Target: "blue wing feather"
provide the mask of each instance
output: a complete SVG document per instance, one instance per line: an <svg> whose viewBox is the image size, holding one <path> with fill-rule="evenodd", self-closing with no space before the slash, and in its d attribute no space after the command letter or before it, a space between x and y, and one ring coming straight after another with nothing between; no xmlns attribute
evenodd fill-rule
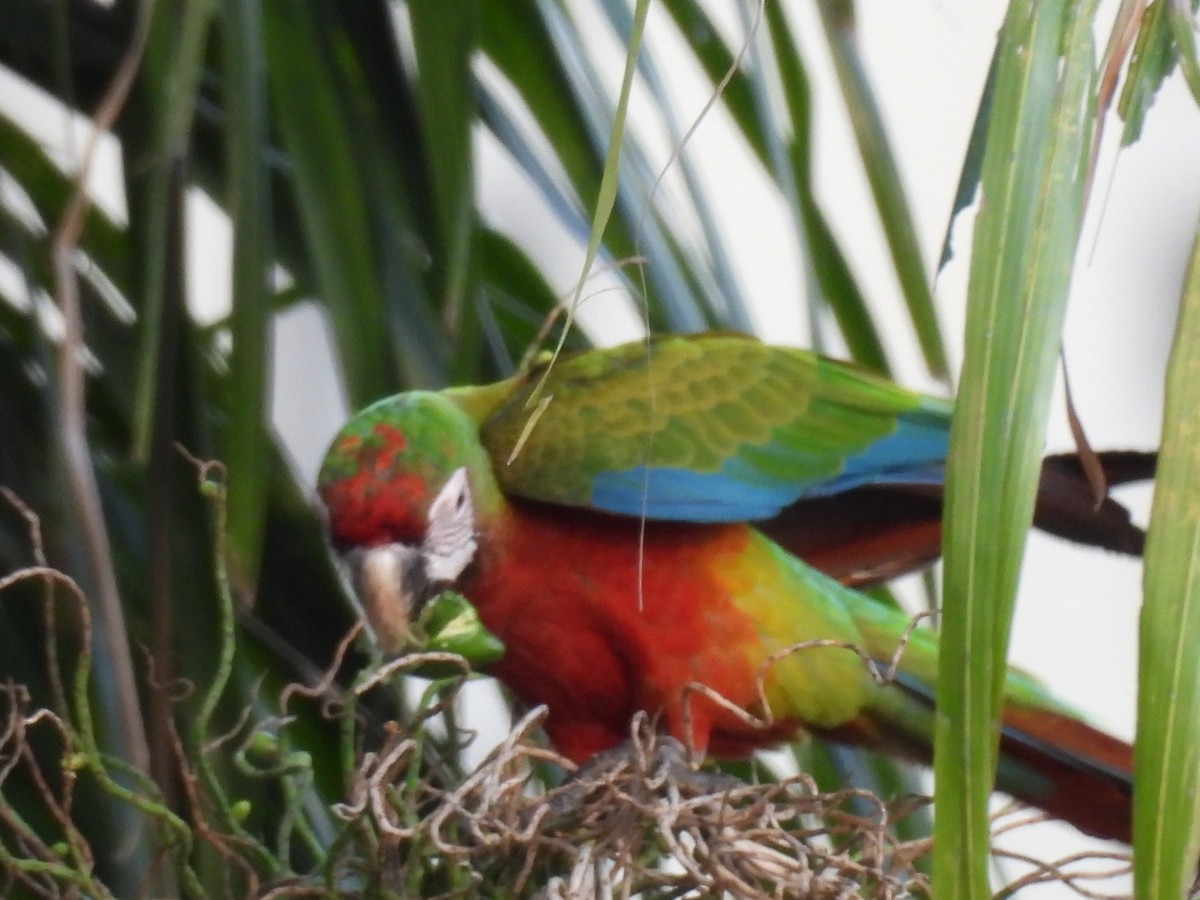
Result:
<svg viewBox="0 0 1200 900"><path fill-rule="evenodd" d="M777 443L748 447L710 472L664 466L639 466L621 471L606 471L592 477L591 507L613 513L664 520L704 522L754 521L770 518L801 498L826 496L870 484L925 484L942 482L948 442L949 409L917 410L898 418L896 430L844 459L836 471L821 473L830 463L829 456L812 452L812 465L803 465L799 453ZM772 472L811 470L811 479L785 478Z"/></svg>

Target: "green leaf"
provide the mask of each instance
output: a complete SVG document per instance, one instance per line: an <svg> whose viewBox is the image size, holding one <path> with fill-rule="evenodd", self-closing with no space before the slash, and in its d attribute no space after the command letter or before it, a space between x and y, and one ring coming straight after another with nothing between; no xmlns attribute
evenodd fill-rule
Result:
<svg viewBox="0 0 1200 900"><path fill-rule="evenodd" d="M246 594L252 592L257 584L265 518L267 435L268 324L273 301L273 287L270 283L273 253L270 181L265 161L268 138L266 79L259 0L223 0L223 90L227 113L226 142L228 185L226 208L232 221L234 238L233 269L232 353L230 360L230 420L222 450L229 472L229 505L231 574Z"/></svg>
<svg viewBox="0 0 1200 900"><path fill-rule="evenodd" d="M1200 60L1197 56L1197 47L1195 37L1195 13L1196 3L1188 0L1172 0L1168 16L1171 33L1175 44L1175 51L1179 59L1184 77L1195 101L1200 105Z"/></svg>
<svg viewBox="0 0 1200 900"><path fill-rule="evenodd" d="M593 148L584 114L574 96L562 57L545 51L551 44L551 37L542 18L532 3L498 3L484 2L483 8L482 46L488 57L518 92L554 151L554 164L561 167L583 206L589 208L594 205L602 163Z"/></svg>
<svg viewBox="0 0 1200 900"><path fill-rule="evenodd" d="M73 181L54 163L43 149L11 119L0 114L0 165L26 193L43 222L52 225L73 191ZM127 294L129 287L129 249L124 230L95 205L89 205L85 214L85 221L80 246L122 294Z"/></svg>
<svg viewBox="0 0 1200 900"><path fill-rule="evenodd" d="M819 0L818 5L835 68L896 272L929 372L937 378L948 379L949 369L944 341L940 332L928 274L924 264L915 226L886 132L857 48L853 8L851 0Z"/></svg>
<svg viewBox="0 0 1200 900"><path fill-rule="evenodd" d="M695 164L689 142L694 129L704 119L698 119L689 124L682 122L672 100L666 81L661 75L653 53L640 53L637 60L637 69L654 100L666 128L673 155L667 168L678 168L685 185L685 198L691 207L703 238L703 246L698 253L685 254L681 245L679 255L686 269L695 275L697 293L703 296L712 314L726 327L750 333L753 325L729 256L717 212L711 204L700 173ZM603 6L622 38L629 42L632 25L630 10L622 0L604 0ZM677 212L665 221L662 215L655 216L667 237L684 232L681 214ZM654 195L659 194L661 171L650 187Z"/></svg>
<svg viewBox="0 0 1200 900"><path fill-rule="evenodd" d="M964 367L952 426L945 509L944 605L937 689L938 714L935 741L935 822L934 895L959 898L989 898L988 871L989 831L988 802L995 776L999 718L1010 625L1026 533L1031 523L1053 379L1082 212L1084 172L1091 141L1094 56L1090 32L1093 4L1044 3L1033 6L1013 2L1001 33L995 94L982 177L983 198L975 228L968 293L968 315Z"/></svg>
<svg viewBox="0 0 1200 900"><path fill-rule="evenodd" d="M442 294L451 322L462 317L463 297L468 279L468 263L475 218L474 177L471 128L475 118L475 92L471 64L480 29L479 0L457 0L449 5L441 0L412 0L407 4L418 66L417 86L422 129L430 171L441 252L436 255L443 271Z"/></svg>
<svg viewBox="0 0 1200 900"><path fill-rule="evenodd" d="M891 370L883 346L867 305L846 258L818 202L815 191L810 148L813 138L810 86L800 51L780 6L768 3L766 12L786 106L792 123L793 135L788 145L788 155L791 165L790 185L794 188L796 211L801 221L802 238L806 246L806 256L823 298L833 312L853 360L885 375Z"/></svg>
<svg viewBox="0 0 1200 900"><path fill-rule="evenodd" d="M551 315L561 311L560 300L542 273L519 246L501 232L481 227L475 240L479 253L477 260L477 275L480 293L476 311L482 336L494 365L483 374L491 380L512 375L522 360L514 358L509 348L531 348L539 338ZM588 346L577 330L568 343L573 349Z"/></svg>
<svg viewBox="0 0 1200 900"><path fill-rule="evenodd" d="M330 312L349 396L356 406L389 392L398 383L397 364L388 337L385 300L380 287L372 234L371 186L360 173L360 155L354 144L368 126L357 116L360 106L348 103L345 70L355 65L331 11L323 4L295 4L280 0L265 0L263 28L275 122L291 165L292 183L320 297Z"/></svg>
<svg viewBox="0 0 1200 900"><path fill-rule="evenodd" d="M1140 136L1145 118L1162 83L1175 66L1176 56L1170 21L1165 9L1167 0L1158 0L1148 6L1143 14L1117 109L1125 124L1122 139L1122 145L1133 144Z"/></svg>
<svg viewBox="0 0 1200 900"><path fill-rule="evenodd" d="M1200 234L1193 249L1168 370L1162 440L1150 526L1145 551L1145 596L1139 634L1138 723L1135 746L1134 818L1135 889L1140 900L1185 896L1193 883L1200 846L1200 652L1200 464Z"/></svg>
<svg viewBox="0 0 1200 900"><path fill-rule="evenodd" d="M597 72L584 64L588 55L584 40L559 8L545 4L540 18L525 4L485 4L484 48L520 93L557 155L552 171L562 166L578 198L565 199L546 170L546 160L532 150L528 139L501 102L491 102L489 119L499 138L545 194L552 207L562 215L564 206L572 210L566 221L571 232L587 241L589 212L600 208L598 182L603 180L601 160L607 157L614 113L605 85ZM653 330L697 331L721 321L708 311L721 309L721 297L700 294L711 282L698 255L683 253L672 223L665 222L657 209L647 210L647 197L655 176L634 138L626 134L612 215L607 224L600 258L622 260L637 255L656 262L641 269L647 294L644 311ZM642 281L622 274L635 297Z"/></svg>
<svg viewBox="0 0 1200 900"><path fill-rule="evenodd" d="M777 72L770 73L767 65L754 65L752 77L741 69L731 70L736 60L701 7L678 0L667 0L666 5L680 32L713 85L724 82L721 99L747 143L792 207L797 226L801 257L810 268L818 290L809 291L830 305L853 359L879 372L890 370L876 328L846 258L816 199L809 148L813 139L809 84L801 52L779 4L767 4L765 10ZM772 89L763 82L775 76L778 80L792 128L790 139L782 134L776 111L765 95Z"/></svg>
<svg viewBox="0 0 1200 900"><path fill-rule="evenodd" d="M993 55L969 139L967 150L942 244L942 249L937 268L939 274L953 257L953 232L959 214L972 204L979 186L991 115L992 100L995 89L997 58Z"/></svg>
<svg viewBox="0 0 1200 900"><path fill-rule="evenodd" d="M171 258L171 218L179 212L172 208L182 202L181 168L186 154L209 27L216 5L215 0L190 0L179 10L154 15L139 81L142 91L119 123L126 163L124 168L130 212L130 229L140 262L137 283L130 288L130 297L138 313L137 371L133 440L136 456L145 459L149 452L162 366L161 338L170 326L164 307L167 303L181 304L182 298L174 296L181 279L173 279L171 268L179 266L179 257Z"/></svg>
<svg viewBox="0 0 1200 900"><path fill-rule="evenodd" d="M721 38L717 29L701 5L686 0L663 0L663 6L675 21L681 36L689 47L712 84L716 84L729 77L721 96L721 101L731 115L740 132L765 168L771 171L770 156L764 132L764 125L750 78L740 69L729 76L735 58ZM767 4L768 16L772 15L775 4Z"/></svg>
<svg viewBox="0 0 1200 900"><path fill-rule="evenodd" d="M444 591L431 599L423 610L417 624L419 633L419 651L446 652L462 655L474 668L484 667L499 661L504 653L504 644L488 631L481 621L475 608L465 597L453 591Z"/></svg>

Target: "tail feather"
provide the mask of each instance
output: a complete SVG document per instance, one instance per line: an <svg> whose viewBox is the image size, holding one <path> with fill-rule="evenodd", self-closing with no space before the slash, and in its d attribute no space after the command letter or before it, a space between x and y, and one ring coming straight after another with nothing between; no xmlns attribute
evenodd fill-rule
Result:
<svg viewBox="0 0 1200 900"><path fill-rule="evenodd" d="M1130 843L1132 822L1132 748L1127 744L1061 711L1012 705L1004 710L996 788L1069 823L1090 836ZM901 677L893 687L882 690L868 712L836 728L820 732L820 736L841 743L881 750L891 755L928 765L932 760L933 705L929 693L912 679Z"/></svg>
<svg viewBox="0 0 1200 900"><path fill-rule="evenodd" d="M1034 523L1043 530L1069 540L1131 555L1141 555L1144 544L1144 532L1132 522L1128 510L1109 496L1097 499L1084 471L1078 454L1063 454L1047 457L1043 464ZM1109 487L1153 478L1158 454L1130 451L1109 451L1096 455Z"/></svg>
<svg viewBox="0 0 1200 900"><path fill-rule="evenodd" d="M1084 723L1060 706L1036 681L1014 670L1008 676L996 788L1070 823L1088 835L1129 843L1132 825L1132 747ZM886 578L935 559L940 548L941 486L867 487L797 504L762 529L781 546L843 583L862 584ZM930 685L936 674L937 644L934 633L919 628L910 635L901 662L902 670L891 686L874 691L865 713L835 728L815 733L836 742L878 749L895 756L929 764L935 712ZM1035 524L1059 535L1125 553L1140 553L1143 535L1120 504L1106 497L1099 505L1076 455L1050 456L1044 463ZM879 660L889 660L908 622L906 614L848 591L845 601L863 638L863 650ZM1097 454L1110 486L1150 478L1154 473L1156 453L1109 452Z"/></svg>
<svg viewBox="0 0 1200 900"><path fill-rule="evenodd" d="M939 558L941 550L941 486L922 487L923 494L909 488L866 486L834 495L799 501L768 521L756 525L774 541L818 570L849 586L866 587L930 565Z"/></svg>
<svg viewBox="0 0 1200 900"><path fill-rule="evenodd" d="M1005 711L1001 741L1002 764L998 774L998 788L1067 822L1092 836L1130 843L1132 835L1132 746L1064 714L1048 710L1011 708Z"/></svg>
<svg viewBox="0 0 1200 900"><path fill-rule="evenodd" d="M868 485L833 495L801 500L757 526L785 549L847 585L864 587L928 565L940 556L943 484L929 483L926 470L922 478L915 484ZM1127 509L1109 496L1097 501L1076 453L1048 456L1043 465L1034 522L1039 529L1073 541L1131 555L1141 554L1145 532L1132 522ZM1151 452L1107 451L1096 455L1110 487L1153 478L1157 455Z"/></svg>

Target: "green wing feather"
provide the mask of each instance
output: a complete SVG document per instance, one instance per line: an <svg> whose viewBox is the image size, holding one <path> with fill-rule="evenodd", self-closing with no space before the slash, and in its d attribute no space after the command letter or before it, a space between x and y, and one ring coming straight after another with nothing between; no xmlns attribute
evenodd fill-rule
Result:
<svg viewBox="0 0 1200 900"><path fill-rule="evenodd" d="M701 521L732 521L766 518L802 496L835 491L857 484L912 476L944 459L951 404L910 392L859 369L797 349L770 346L740 335L709 334L672 337L562 357L549 368L532 372L484 422L480 433L505 491L523 497L653 518ZM544 409L529 401L539 386Z"/></svg>

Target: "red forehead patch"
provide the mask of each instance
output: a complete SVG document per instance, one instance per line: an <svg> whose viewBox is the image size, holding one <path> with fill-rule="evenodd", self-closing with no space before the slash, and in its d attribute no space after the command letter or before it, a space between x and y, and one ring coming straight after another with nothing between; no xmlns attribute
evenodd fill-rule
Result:
<svg viewBox="0 0 1200 900"><path fill-rule="evenodd" d="M406 470L399 458L407 446L407 439L399 429L385 423L375 423L369 436L353 434L343 436L335 444L335 451L353 458L354 468L343 476L323 485L321 495L328 509L331 536L335 545L369 546L397 541L411 543L420 541L425 530L429 501L429 486L419 474Z"/></svg>

